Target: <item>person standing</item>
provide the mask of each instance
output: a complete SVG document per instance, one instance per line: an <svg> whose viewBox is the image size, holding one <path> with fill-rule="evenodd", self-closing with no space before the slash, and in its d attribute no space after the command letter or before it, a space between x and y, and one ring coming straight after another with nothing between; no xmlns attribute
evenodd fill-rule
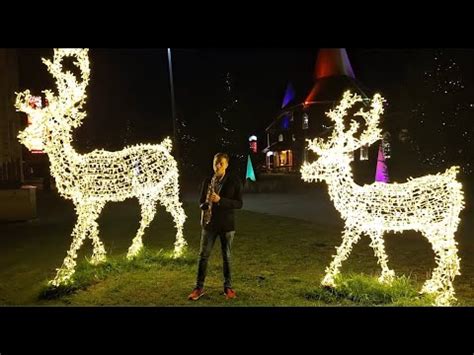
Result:
<svg viewBox="0 0 474 355"><path fill-rule="evenodd" d="M192 292L188 297L189 300L197 300L205 294L204 289L204 284L207 273L207 268L212 249L216 240L220 240L223 263L224 289L224 293L227 299L232 299L236 297L236 293L232 286L231 257L231 249L233 240L235 233L235 226L234 209L241 209L243 205L242 196L242 183L236 176L230 175L226 172L229 165L229 156L225 153L218 153L214 156L213 163L214 175L205 179L202 185L200 197L201 219L201 227L202 227L198 267L196 282L195 287Z"/></svg>

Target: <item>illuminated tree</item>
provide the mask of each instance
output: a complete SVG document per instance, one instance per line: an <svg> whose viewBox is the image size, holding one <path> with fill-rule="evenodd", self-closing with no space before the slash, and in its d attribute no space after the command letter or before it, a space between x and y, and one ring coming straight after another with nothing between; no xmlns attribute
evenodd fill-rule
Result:
<svg viewBox="0 0 474 355"><path fill-rule="evenodd" d="M217 116L217 150L227 152L231 157L237 159L237 164L231 164L233 168L239 171L239 176L243 176L246 162L245 158L247 154L247 135L242 126L242 112L239 108L239 101L235 93L232 77L230 73L226 73L225 81L224 102L221 109L216 112Z"/></svg>
<svg viewBox="0 0 474 355"><path fill-rule="evenodd" d="M180 142L181 152L180 151L183 167L187 170L193 172L196 167L195 164L195 156L199 151L197 140L193 135L187 123L182 117L177 120L177 131L179 142Z"/></svg>

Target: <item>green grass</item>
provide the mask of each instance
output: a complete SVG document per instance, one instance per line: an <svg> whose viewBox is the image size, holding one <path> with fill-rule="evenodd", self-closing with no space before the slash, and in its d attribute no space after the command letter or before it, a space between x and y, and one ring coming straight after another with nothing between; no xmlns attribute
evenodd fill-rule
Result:
<svg viewBox="0 0 474 355"><path fill-rule="evenodd" d="M380 306L384 305L401 306L428 306L432 305L434 301L434 297L429 295L420 295L414 281L405 276L397 277L391 285L382 284L378 282L377 277L360 274L350 274L346 275L339 275L336 279L337 288L318 287L304 294L306 298L323 302L329 304L341 305L342 304L352 304L364 306Z"/></svg>
<svg viewBox="0 0 474 355"><path fill-rule="evenodd" d="M179 272L184 273L192 273L197 262L196 253L188 251L180 259L174 259L171 252L160 250L156 252L145 248L138 256L131 261L127 260L125 256L111 258L105 263L95 267L86 261L79 264L71 282L67 285L56 287L45 285L39 295L39 300L52 300L65 298L66 302L71 302L66 298L72 296L79 291L87 293L87 289L111 278L122 276L146 282L146 278L150 277L150 273L160 272L165 273ZM391 285L386 285L379 283L376 276L370 276L363 274L349 274L347 275L339 275L336 279L337 288L330 288L319 286L310 290L304 291L299 295L304 299L314 304L343 305L378 306L384 305L401 306L429 306L433 303L434 299L428 295L420 295L413 280L405 276L397 277ZM257 296L259 289L265 290L268 282L276 274L264 271L251 282ZM296 277L291 277L287 280L288 284L285 294L301 285L303 279ZM116 285L112 292L121 292L127 289ZM206 296L202 299L214 299L214 296ZM254 296L254 300L258 302L258 298Z"/></svg>
<svg viewBox="0 0 474 355"><path fill-rule="evenodd" d="M48 300L59 299L63 297L71 295L80 290L84 290L93 285L103 281L108 277L133 272L146 273L156 269L165 269L184 270L188 269L198 261L195 255L187 251L179 258L173 258L173 252L166 252L162 249L158 251L154 251L144 248L134 259L128 260L125 255L109 258L106 262L96 266L89 263L86 259L78 265L71 281L67 284L56 287L46 283L40 292L38 298L41 300Z"/></svg>
<svg viewBox="0 0 474 355"><path fill-rule="evenodd" d="M237 211L237 230L233 246L233 277L238 299L226 300L222 293L222 264L219 241L215 246L210 259L205 288L208 294L196 303L186 300L195 283L200 236L198 205L185 205L187 216L184 233L189 244L186 255L180 259L172 259L171 254L175 238L175 230L170 217L162 207L144 237L145 250L133 261L127 261L125 256L139 225L139 206L135 200L107 205L99 219L100 234L107 251L107 263L95 267L88 263L92 250L90 240L86 241L79 252L77 268L72 285L54 289L47 286L66 255L75 218L72 203L55 197L41 196L39 203L40 219L31 223L0 225L0 305L81 305L193 306L422 306L431 304L429 299L417 294L435 266L433 253L428 243L417 233L387 235L385 239L390 268L395 270L397 277L391 288L380 284L376 280L380 271L367 237L362 238L343 265L337 290L321 289L320 282L336 248L341 242L341 228L328 228L299 220L243 211ZM472 243L460 239L461 274L454 280L458 305L474 305L474 263L471 256L474 251Z"/></svg>

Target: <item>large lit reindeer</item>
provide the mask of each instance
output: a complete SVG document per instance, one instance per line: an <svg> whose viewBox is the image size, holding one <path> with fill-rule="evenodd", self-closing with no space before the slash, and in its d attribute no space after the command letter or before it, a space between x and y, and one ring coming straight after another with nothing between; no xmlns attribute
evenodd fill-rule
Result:
<svg viewBox="0 0 474 355"><path fill-rule="evenodd" d="M459 273L459 259L457 253L457 244L454 237L459 221L459 215L463 207L463 198L462 185L455 179L459 167L452 167L442 174L423 176L401 184L396 183L390 184L376 182L369 185L360 186L354 182L350 165L352 152L364 145L371 145L381 138L381 130L378 125L383 109L383 99L379 94L375 95L368 110L361 109L355 116L361 116L365 122L365 128L358 138L354 136L359 128L359 123L352 119L347 131L343 120L349 109L362 100L360 96L346 92L338 107L326 113L334 124L332 134L326 142L321 138L308 140L309 146L319 157L315 162L303 164L301 171L303 180L310 182L321 180L326 181L331 199L345 221L342 241L322 281L325 286L335 287L335 277L338 273L342 263L349 255L353 246L365 232L371 239L371 244L382 270L379 281L389 283L394 279L394 271L389 269L384 244L383 233L391 231L400 232L407 230L420 231L430 242L436 255L437 266L432 273L432 278L424 283L421 293L433 293L436 297L435 305L448 305L455 300L452 281Z"/></svg>
<svg viewBox="0 0 474 355"><path fill-rule="evenodd" d="M28 90L17 95L16 108L30 116L32 124L18 135L20 142L29 148L35 143L43 144L43 150L48 154L51 165L51 172L55 179L58 191L62 196L73 201L78 218L72 233L73 240L63 264L50 284L56 286L69 282L75 270L77 252L87 236L92 240L93 252L91 263L96 264L105 261L106 252L103 244L99 238L99 232L97 220L105 204L110 201L118 202L133 197L138 198L141 208L141 219L138 231L128 251L127 258L134 258L143 246L142 239L144 232L155 216L157 202L160 202L173 217L177 230L174 252L175 257L181 256L186 243L183 237L183 227L186 217L178 196L179 192L177 163L171 154L171 142L167 137L161 144L132 146L116 152L96 150L88 154L78 154L72 145L72 130L80 126L87 113L83 109L90 72L88 54L88 49L55 49L53 61L42 59L57 84L57 96L47 89L44 92L49 105L39 110L29 106L30 94ZM69 57L74 59L74 65L80 70L80 80L72 72L63 70L63 60Z"/></svg>

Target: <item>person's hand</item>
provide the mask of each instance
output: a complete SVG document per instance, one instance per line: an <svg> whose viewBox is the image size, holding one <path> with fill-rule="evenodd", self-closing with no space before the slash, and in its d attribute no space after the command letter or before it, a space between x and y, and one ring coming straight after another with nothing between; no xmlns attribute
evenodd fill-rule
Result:
<svg viewBox="0 0 474 355"><path fill-rule="evenodd" d="M216 203L218 203L220 200L221 199L219 195L217 195L214 191L210 197L211 202Z"/></svg>

